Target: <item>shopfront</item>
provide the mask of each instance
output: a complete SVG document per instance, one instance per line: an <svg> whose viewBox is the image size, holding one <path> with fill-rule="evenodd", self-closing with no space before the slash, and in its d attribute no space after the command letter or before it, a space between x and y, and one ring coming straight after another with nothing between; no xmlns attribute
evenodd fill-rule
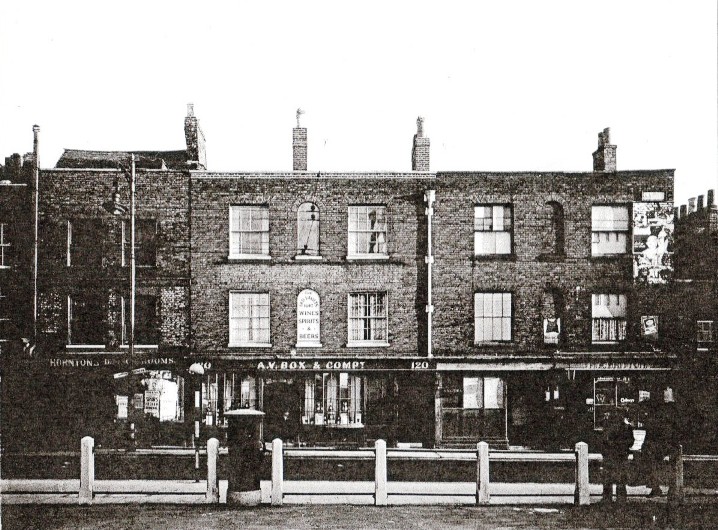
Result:
<svg viewBox="0 0 718 530"><path fill-rule="evenodd" d="M265 412L263 438L267 442L280 437L287 443L305 446L335 446L360 447L382 438L391 443L402 442L425 446L433 445L434 399L434 373L426 361L361 360L323 359L294 360L218 361L206 362L212 366L202 377L202 424L205 432L219 436L221 441L228 422L225 413L242 407Z"/></svg>
<svg viewBox="0 0 718 530"><path fill-rule="evenodd" d="M662 403L666 389L671 388L669 367L614 363L605 366L594 363L572 368L568 363L547 365L523 366L521 370L509 365L484 365L468 363L439 363L437 377L439 391L436 422L436 444L443 446L473 446L480 441L486 441L496 448L523 448L547 450L571 449L579 440L594 445L600 440L608 410L623 409L637 431L643 427L646 417Z"/></svg>

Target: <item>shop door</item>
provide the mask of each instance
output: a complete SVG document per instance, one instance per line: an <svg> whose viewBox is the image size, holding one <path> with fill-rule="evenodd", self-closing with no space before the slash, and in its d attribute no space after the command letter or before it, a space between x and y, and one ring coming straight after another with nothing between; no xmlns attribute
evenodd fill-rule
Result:
<svg viewBox="0 0 718 530"><path fill-rule="evenodd" d="M397 441L402 442L417 442L422 443L424 447L432 447L434 437L434 372L418 374L403 374L398 377L399 386L397 398L398 410Z"/></svg>
<svg viewBox="0 0 718 530"><path fill-rule="evenodd" d="M296 383L281 381L264 384L263 399L265 416L264 441L270 441L277 437L285 441L292 441L296 436L299 428L300 408L300 396Z"/></svg>

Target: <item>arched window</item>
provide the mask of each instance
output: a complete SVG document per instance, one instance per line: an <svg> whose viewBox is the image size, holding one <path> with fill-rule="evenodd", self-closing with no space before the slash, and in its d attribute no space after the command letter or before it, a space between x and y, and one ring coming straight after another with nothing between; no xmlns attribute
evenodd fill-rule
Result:
<svg viewBox="0 0 718 530"><path fill-rule="evenodd" d="M562 334L562 318L564 303L562 294L559 289L549 287L544 290L542 297L542 301L541 310L543 318L543 332L545 344L559 344Z"/></svg>
<svg viewBox="0 0 718 530"><path fill-rule="evenodd" d="M562 206L557 202L551 201L546 204L550 209L550 241L549 252L555 255L564 255L564 211Z"/></svg>
<svg viewBox="0 0 718 530"><path fill-rule="evenodd" d="M297 214L297 255L302 256L319 256L319 209L314 203L306 202L299 206Z"/></svg>

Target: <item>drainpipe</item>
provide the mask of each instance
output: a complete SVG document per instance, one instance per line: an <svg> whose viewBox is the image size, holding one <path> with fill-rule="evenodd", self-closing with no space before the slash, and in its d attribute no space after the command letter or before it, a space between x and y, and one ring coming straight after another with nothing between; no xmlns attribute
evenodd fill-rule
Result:
<svg viewBox="0 0 718 530"><path fill-rule="evenodd" d="M33 344L37 341L38 292L38 263L39 241L39 169L40 165L39 156L39 137L40 127L37 125L33 125L33 132L34 136L33 147L33 154L34 158L33 165L34 195L34 245L33 268Z"/></svg>
<svg viewBox="0 0 718 530"><path fill-rule="evenodd" d="M434 257L432 253L432 224L434 212L433 206L435 201L435 190L426 190L424 199L427 204L425 215L427 216L427 256L424 258L427 265L427 303L426 307L427 317L427 358L433 358L432 347L432 319L434 308L432 304L432 268L434 261Z"/></svg>

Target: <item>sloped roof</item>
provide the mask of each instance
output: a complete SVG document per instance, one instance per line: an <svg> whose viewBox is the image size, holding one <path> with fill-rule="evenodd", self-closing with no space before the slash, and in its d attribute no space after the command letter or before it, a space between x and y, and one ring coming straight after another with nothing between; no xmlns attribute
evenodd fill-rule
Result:
<svg viewBox="0 0 718 530"><path fill-rule="evenodd" d="M129 165L130 155L135 154L136 167L151 169L188 169L186 163L188 159L186 150L170 151L100 151L65 149L55 166L57 168L116 168L120 164Z"/></svg>

